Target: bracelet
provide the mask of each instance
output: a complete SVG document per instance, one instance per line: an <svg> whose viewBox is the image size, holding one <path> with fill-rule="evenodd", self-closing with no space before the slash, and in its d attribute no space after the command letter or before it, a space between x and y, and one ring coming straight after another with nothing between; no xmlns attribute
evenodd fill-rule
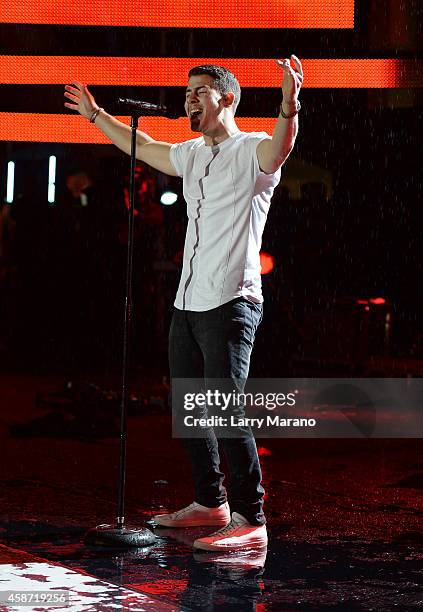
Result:
<svg viewBox="0 0 423 612"><path fill-rule="evenodd" d="M101 111L105 109L99 107L93 112L89 120L91 122L89 123L94 123L96 118L100 112Z"/></svg>
<svg viewBox="0 0 423 612"><path fill-rule="evenodd" d="M283 109L282 108L282 104L281 102L280 109L280 114L283 118L288 119L292 118L297 115L300 109L301 109L301 105L299 100L297 100L296 103L296 110L292 113L288 115L284 113Z"/></svg>

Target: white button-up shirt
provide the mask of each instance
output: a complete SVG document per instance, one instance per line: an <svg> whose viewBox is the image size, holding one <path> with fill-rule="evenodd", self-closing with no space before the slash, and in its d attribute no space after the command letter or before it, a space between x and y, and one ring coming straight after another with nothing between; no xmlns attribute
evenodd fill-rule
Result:
<svg viewBox="0 0 423 612"><path fill-rule="evenodd" d="M263 232L274 189L280 181L281 169L270 175L260 171L256 150L258 143L269 136L266 132L239 132L217 145L206 146L203 137L172 145L170 152L171 161L178 175L183 178L183 192L187 205L188 224L183 257L183 267L174 307L182 310L205 311L219 306L237 297L243 296L249 300L258 303L262 302L261 282L260 251Z"/></svg>

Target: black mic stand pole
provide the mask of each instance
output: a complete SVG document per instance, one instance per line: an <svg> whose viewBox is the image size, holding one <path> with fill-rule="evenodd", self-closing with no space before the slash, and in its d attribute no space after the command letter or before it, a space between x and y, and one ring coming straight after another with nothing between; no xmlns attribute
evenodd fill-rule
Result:
<svg viewBox="0 0 423 612"><path fill-rule="evenodd" d="M123 338L122 375L122 388L120 426L120 458L118 492L118 514L115 525L103 524L88 531L85 537L85 542L90 545L116 547L143 547L155 543L157 537L147 528L124 527L124 519L126 460L127 425L128 384L129 343L132 319L132 295L133 261L135 186L136 146L138 119L142 112L131 110L131 155L130 178L130 205L128 225L128 233L125 304Z"/></svg>

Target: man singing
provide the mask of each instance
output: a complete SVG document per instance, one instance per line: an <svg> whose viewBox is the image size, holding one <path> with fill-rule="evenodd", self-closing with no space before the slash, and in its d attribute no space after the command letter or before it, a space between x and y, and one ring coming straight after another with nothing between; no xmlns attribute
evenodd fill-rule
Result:
<svg viewBox="0 0 423 612"><path fill-rule="evenodd" d="M298 58L292 54L290 59L276 60L283 72L282 94L283 99L272 137L264 132L247 133L238 130L234 117L242 93L236 77L225 68L213 65L198 66L190 70L185 102L185 109L192 131L201 133L200 137L177 144L156 141L150 136L138 130L135 156L165 174L182 177L188 218L182 270L169 337L169 362L171 378L212 379L232 380L240 393L239 381L247 379L255 333L262 317L262 298L259 254L262 236L273 192L280 179L280 170L293 148L298 129L299 93L303 79L303 70ZM245 428L243 436L217 439L213 428L207 428L203 437L183 440L192 463L196 501L175 513L153 516L156 523L166 527L221 526L219 530L194 542L195 549L229 551L261 547L267 544L266 520L263 511L264 490L261 484L261 471L255 441L250 428ZM121 150L130 154L130 128L99 108L85 85L77 83L65 86L66 107L75 110L95 124ZM225 454L230 478L229 499L223 483L224 475L220 470L219 446ZM237 406L237 416L243 416L243 407Z"/></svg>

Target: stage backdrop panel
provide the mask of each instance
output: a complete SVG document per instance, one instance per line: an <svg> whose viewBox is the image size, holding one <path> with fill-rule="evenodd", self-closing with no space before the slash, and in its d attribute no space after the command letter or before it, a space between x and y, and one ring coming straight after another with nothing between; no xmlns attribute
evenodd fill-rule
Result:
<svg viewBox="0 0 423 612"><path fill-rule="evenodd" d="M188 70L193 66L203 64L216 64L225 66L236 75L242 87L281 88L282 74L275 62L275 58L264 59L220 58L195 58L119 57L44 56L23 56L0 56L0 81L4 84L69 84L76 78L86 84L108 86L173 86L186 87ZM400 59L320 59L302 59L305 76L303 88L378 88L423 87L423 61Z"/></svg>
<svg viewBox="0 0 423 612"><path fill-rule="evenodd" d="M132 26L178 28L312 28L354 28L354 0L225 0L224 4L219 0L197 0L193 3L189 0L168 0L164 3L159 0L94 0L23 0L16 2L4 0L0 6L0 22L13 23L52 24L108 26Z"/></svg>

